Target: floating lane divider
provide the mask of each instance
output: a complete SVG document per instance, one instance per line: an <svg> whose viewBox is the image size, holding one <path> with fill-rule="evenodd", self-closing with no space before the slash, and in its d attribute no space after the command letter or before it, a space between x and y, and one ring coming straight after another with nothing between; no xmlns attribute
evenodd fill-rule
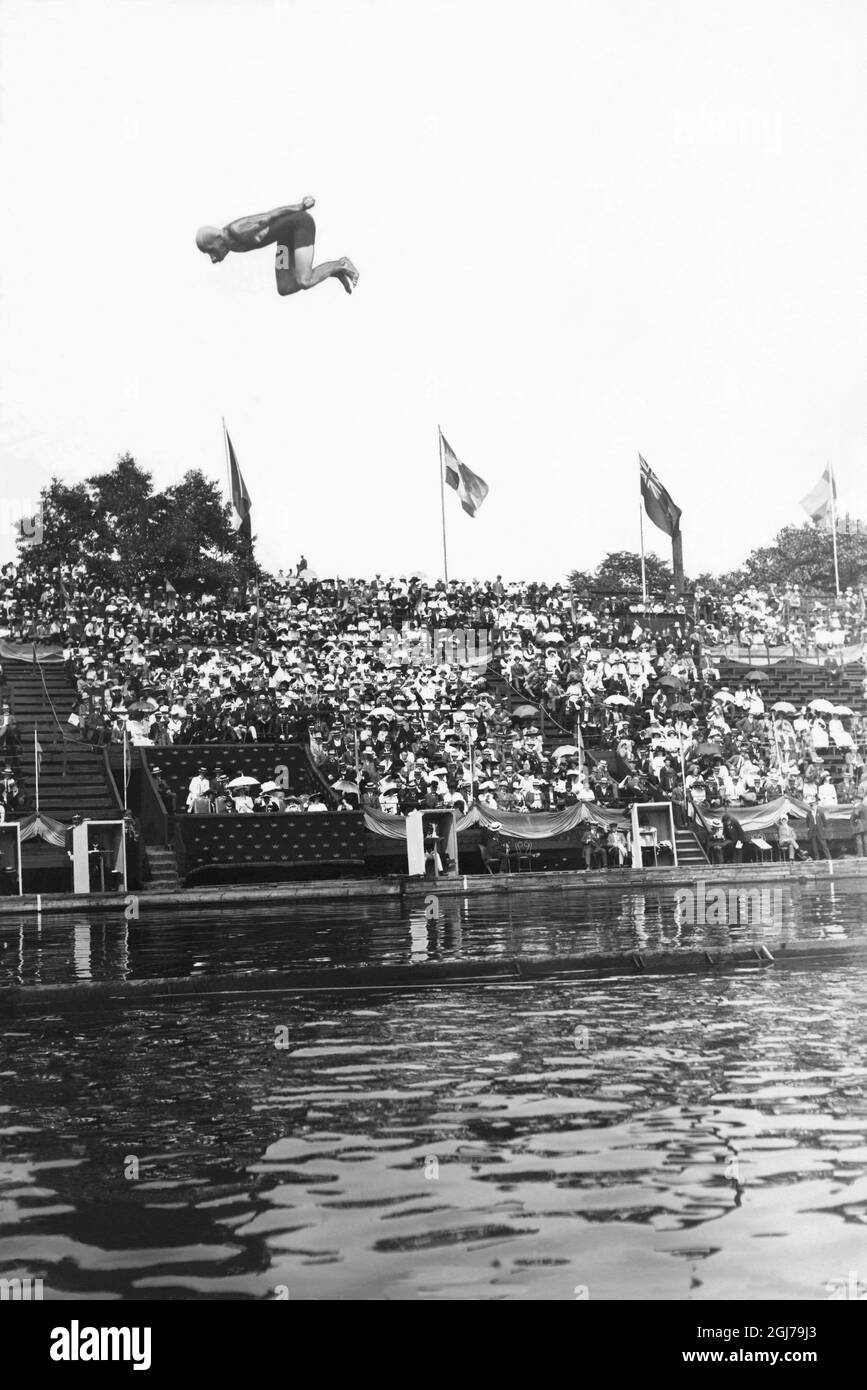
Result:
<svg viewBox="0 0 867 1390"><path fill-rule="evenodd" d="M332 967L311 970L234 972L221 975L81 983L47 986L9 986L0 988L0 1012L49 1005L76 1007L132 1007L151 1001L213 996L229 1000L255 995L397 990L486 985L505 986L566 978L578 983L606 977L643 978L673 974L712 975L761 968L811 969L842 964L867 965L867 942L835 937L830 940L775 943L773 953L767 945L737 945L709 952L705 949L638 953L628 951L588 956L506 957L493 961L426 962L413 965Z"/></svg>

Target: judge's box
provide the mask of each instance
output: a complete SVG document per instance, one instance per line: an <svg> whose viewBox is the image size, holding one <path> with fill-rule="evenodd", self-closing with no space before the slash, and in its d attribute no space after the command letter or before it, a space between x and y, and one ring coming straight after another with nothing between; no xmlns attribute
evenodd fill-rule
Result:
<svg viewBox="0 0 867 1390"><path fill-rule="evenodd" d="M22 866L20 826L14 822L2 822L0 826L0 896L20 896L22 892Z"/></svg>
<svg viewBox="0 0 867 1390"><path fill-rule="evenodd" d="M125 892L127 885L126 849L123 821L88 820L72 827L73 891L77 894L110 893Z"/></svg>
<svg viewBox="0 0 867 1390"><path fill-rule="evenodd" d="M456 818L454 811L444 808L411 811L406 818L408 875L433 879L458 877L459 872Z"/></svg>

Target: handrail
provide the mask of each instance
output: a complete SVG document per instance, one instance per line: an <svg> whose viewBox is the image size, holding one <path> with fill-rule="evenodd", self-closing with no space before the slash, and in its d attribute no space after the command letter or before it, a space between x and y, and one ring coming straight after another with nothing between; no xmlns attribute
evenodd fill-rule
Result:
<svg viewBox="0 0 867 1390"><path fill-rule="evenodd" d="M150 834L153 830L157 835L159 843L168 847L168 833L169 819L167 809L152 774L146 755L146 749L140 748L140 764L143 774L141 786L140 809L140 818L146 845L158 842L150 839Z"/></svg>
<svg viewBox="0 0 867 1390"><path fill-rule="evenodd" d="M121 816L123 816L125 809L116 784L109 760L107 747L104 744L100 750L107 782L110 793Z"/></svg>
<svg viewBox="0 0 867 1390"><path fill-rule="evenodd" d="M62 751L62 763L61 774L65 779L68 769L66 743L71 742L83 745L84 741L81 737L76 738L66 732L59 720L55 707L48 690L41 664L37 659L35 642L32 646L34 667L38 670L44 694L49 706L60 736Z"/></svg>
<svg viewBox="0 0 867 1390"><path fill-rule="evenodd" d="M711 837L705 816L695 801L691 789L687 787L686 792L685 807L687 818L693 825L698 839L706 858L710 863L711 859L709 851Z"/></svg>
<svg viewBox="0 0 867 1390"><path fill-rule="evenodd" d="M492 668L506 687L511 696L517 697L519 701L528 701L531 697L524 695L510 682L503 672L501 662L492 663ZM554 726L558 731L568 735L570 730L561 723L545 708L544 717L546 721ZM541 714L543 707L536 697L532 697L535 702L539 704ZM510 708L509 713L510 718L514 718Z"/></svg>

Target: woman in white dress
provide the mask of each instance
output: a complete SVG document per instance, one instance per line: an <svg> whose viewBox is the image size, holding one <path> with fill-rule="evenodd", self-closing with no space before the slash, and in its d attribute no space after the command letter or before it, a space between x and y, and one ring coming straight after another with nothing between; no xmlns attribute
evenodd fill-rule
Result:
<svg viewBox="0 0 867 1390"><path fill-rule="evenodd" d="M854 747L853 740L851 734L846 731L843 725L842 720L839 716L833 716L829 722L828 731L831 740L836 748L845 748L849 749Z"/></svg>

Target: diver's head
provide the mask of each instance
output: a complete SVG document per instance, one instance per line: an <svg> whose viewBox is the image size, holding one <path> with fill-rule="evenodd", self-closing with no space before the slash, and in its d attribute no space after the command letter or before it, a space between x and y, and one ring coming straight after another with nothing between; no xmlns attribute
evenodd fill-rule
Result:
<svg viewBox="0 0 867 1390"><path fill-rule="evenodd" d="M197 231L196 238L196 244L199 250L208 255L214 264L223 260L229 252L229 245L221 229L210 226L204 226Z"/></svg>

